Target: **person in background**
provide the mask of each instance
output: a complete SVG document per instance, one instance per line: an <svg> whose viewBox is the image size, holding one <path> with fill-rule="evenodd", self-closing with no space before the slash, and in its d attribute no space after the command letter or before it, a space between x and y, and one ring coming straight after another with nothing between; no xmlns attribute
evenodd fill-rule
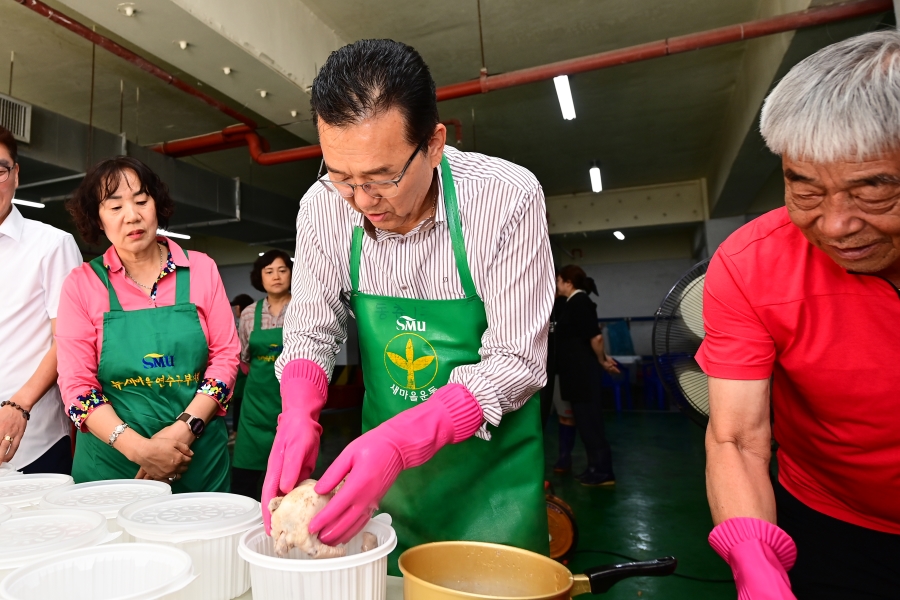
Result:
<svg viewBox="0 0 900 600"><path fill-rule="evenodd" d="M291 284L292 262L288 254L281 250L269 250L255 261L250 277L253 287L267 294L266 298L252 304L242 312L239 327L239 336L241 343L241 362L248 372L242 423L235 442L232 475L232 492L259 499L262 482L275 435L281 404L280 384L275 374L275 361L281 353L283 346L282 332L285 310L291 298Z"/></svg>
<svg viewBox="0 0 900 600"><path fill-rule="evenodd" d="M57 331L60 383L70 417L79 430L72 474L76 482L136 477L170 482L173 492L228 491L230 476L225 414L238 367L240 348L233 315L215 262L203 253L184 250L173 241L156 233L166 227L175 207L166 185L145 164L129 156L104 160L91 168L66 206L85 241L95 245L104 234L113 244L104 254L71 272L63 286Z"/></svg>
<svg viewBox="0 0 900 600"><path fill-rule="evenodd" d="M7 129L0 127L0 279L3 289L3 301L0 305L0 460L25 473L69 473L71 469L70 429L57 384L57 348L53 337L61 288L68 273L82 263L82 257L72 236L48 225L24 218L12 202L18 184L19 170L16 140Z"/></svg>
<svg viewBox="0 0 900 600"><path fill-rule="evenodd" d="M706 436L708 500L715 525L709 543L732 568L739 598L822 600L897 598L900 591L900 387L898 383L900 308L900 33L893 29L870 33L828 46L795 65L771 92L762 109L760 131L768 147L781 158L787 204L744 225L722 243L711 260L705 280L703 310L706 336L695 358L708 376L710 418ZM778 443L778 477L769 476L773 433Z"/></svg>
<svg viewBox="0 0 900 600"><path fill-rule="evenodd" d="M605 355L594 302L589 298L588 293L597 294L596 286L580 266L569 265L559 270L557 277L557 293L566 299L556 322L556 354L561 396L564 401L571 403L576 427L587 451L588 465L586 471L575 478L584 486L609 486L615 484L610 447L605 435L598 377L596 372L595 361L608 371L617 373L618 369L614 360ZM570 436L569 447L560 447L561 456L554 471L565 472L571 468L571 452L574 445L574 436Z"/></svg>
<svg viewBox="0 0 900 600"><path fill-rule="evenodd" d="M246 370L247 366L241 362L229 407L232 419L232 430L229 437L229 443L235 439L239 424L242 401L247 377ZM239 324L242 311L254 302L251 296L247 294L240 294L231 299L231 304L235 319L235 326L239 331Z"/></svg>

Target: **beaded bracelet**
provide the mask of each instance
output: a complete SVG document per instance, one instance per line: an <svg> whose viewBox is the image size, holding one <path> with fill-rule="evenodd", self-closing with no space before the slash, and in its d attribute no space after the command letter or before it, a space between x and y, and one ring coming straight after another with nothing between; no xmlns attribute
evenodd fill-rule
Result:
<svg viewBox="0 0 900 600"><path fill-rule="evenodd" d="M25 409L14 402L7 400L0 403L0 407L4 407L8 405L13 407L21 412L26 421L30 420L30 412Z"/></svg>

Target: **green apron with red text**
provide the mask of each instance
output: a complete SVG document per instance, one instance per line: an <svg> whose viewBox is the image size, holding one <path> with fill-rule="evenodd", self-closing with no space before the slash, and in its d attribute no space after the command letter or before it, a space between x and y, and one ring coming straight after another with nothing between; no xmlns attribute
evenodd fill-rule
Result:
<svg viewBox="0 0 900 600"><path fill-rule="evenodd" d="M429 542L455 540L492 542L511 545L547 555L549 551L548 523L543 488L544 457L538 396L530 398L521 409L505 415L489 441L474 437L456 445L447 445L422 466L402 471L380 504L379 510L392 516L399 543L389 559L389 574L400 575L396 559L408 548ZM422 300L364 294L358 291L360 262L364 230L356 226L352 239L350 273L352 288L350 302L357 322L366 392L363 408L363 429L367 431L423 401L448 382L451 371L458 366L480 362L481 337L487 328L485 307L476 290L467 261L454 184L446 156L441 163L445 207L457 269L466 298L451 300Z"/></svg>
<svg viewBox="0 0 900 600"><path fill-rule="evenodd" d="M254 327L249 339L250 363L249 372L243 398L238 432L235 442L233 462L236 468L259 470L266 470L268 458L274 442L278 416L282 409L279 382L275 374L275 361L281 353L283 345L282 327L262 330L262 317L263 299L256 304Z"/></svg>
<svg viewBox="0 0 900 600"><path fill-rule="evenodd" d="M201 327L196 306L190 302L190 270L184 266L176 269L176 302L171 306L124 311L111 284L101 256L89 263L109 291L110 312L104 313L102 348L97 375L104 394L118 415L131 428L146 439L173 423L194 398L208 364L208 343ZM222 417L216 416L207 424L204 434L192 444L193 457L188 469L172 486L173 492L228 492L230 487L226 424ZM140 467L130 461L120 452L92 434L78 432L72 474L76 483L123 478L134 478Z"/></svg>

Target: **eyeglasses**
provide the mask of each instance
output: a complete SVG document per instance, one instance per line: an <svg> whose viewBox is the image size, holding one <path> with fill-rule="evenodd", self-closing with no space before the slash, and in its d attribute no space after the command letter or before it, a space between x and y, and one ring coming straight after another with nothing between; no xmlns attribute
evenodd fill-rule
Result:
<svg viewBox="0 0 900 600"><path fill-rule="evenodd" d="M14 165L11 167L7 167L0 164L0 183L6 182L8 179L13 169Z"/></svg>
<svg viewBox="0 0 900 600"><path fill-rule="evenodd" d="M317 179L326 189L335 192L348 199L355 196L356 188L360 188L372 198L391 198L397 196L399 192L399 184L413 160L426 144L429 139L425 139L418 145L396 179L383 181L373 181L360 184L355 184L343 182L337 182L326 179L322 179L325 166L323 159Z"/></svg>

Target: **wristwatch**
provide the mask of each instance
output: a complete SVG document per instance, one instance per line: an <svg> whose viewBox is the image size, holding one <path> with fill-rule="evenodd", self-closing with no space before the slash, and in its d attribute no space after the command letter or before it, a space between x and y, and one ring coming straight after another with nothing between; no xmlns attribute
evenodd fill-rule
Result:
<svg viewBox="0 0 900 600"><path fill-rule="evenodd" d="M204 432L205 428L205 423L202 418L195 417L183 411L177 418L176 421L181 421L186 423L189 427L195 438L200 438Z"/></svg>

